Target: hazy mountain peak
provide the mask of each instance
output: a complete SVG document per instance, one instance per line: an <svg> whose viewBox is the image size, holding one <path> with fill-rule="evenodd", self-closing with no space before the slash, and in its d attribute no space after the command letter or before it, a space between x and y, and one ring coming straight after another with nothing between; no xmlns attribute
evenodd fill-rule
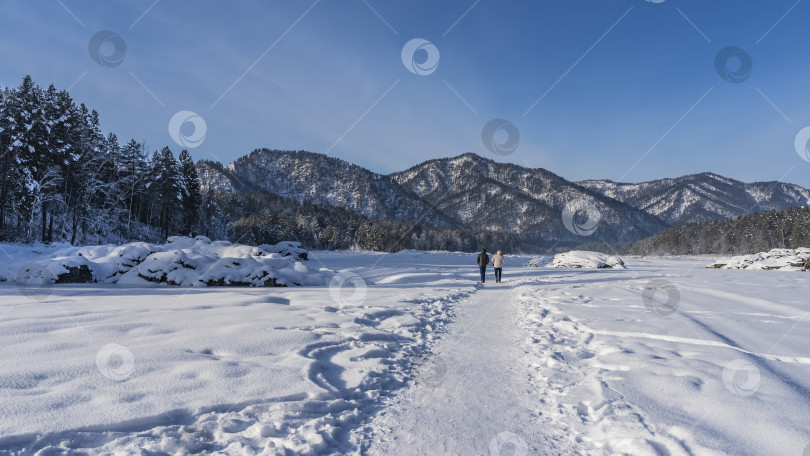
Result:
<svg viewBox="0 0 810 456"><path fill-rule="evenodd" d="M581 185L659 217L670 224L674 224L722 219L768 210L775 210L798 206L807 206L810 199L810 191L794 184L775 182L745 183L710 172L703 172L675 178L667 178L638 183L617 183L607 180L589 180L580 182Z"/></svg>

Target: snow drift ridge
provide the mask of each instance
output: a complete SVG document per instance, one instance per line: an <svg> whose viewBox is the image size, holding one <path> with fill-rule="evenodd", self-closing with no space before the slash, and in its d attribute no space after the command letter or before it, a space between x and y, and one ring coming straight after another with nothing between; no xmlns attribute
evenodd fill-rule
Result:
<svg viewBox="0 0 810 456"><path fill-rule="evenodd" d="M28 258L29 263L21 268L8 267L0 273L0 281L8 280L26 283L112 283L137 286L156 284L183 286L261 286L324 285L326 275L307 267L301 261L307 259L307 252L296 242L284 242L274 245L251 246L231 243L227 241L212 241L203 235L194 238L175 236L169 238L167 244L156 244L137 242L121 245L109 245L65 248L56 251L48 258Z"/></svg>

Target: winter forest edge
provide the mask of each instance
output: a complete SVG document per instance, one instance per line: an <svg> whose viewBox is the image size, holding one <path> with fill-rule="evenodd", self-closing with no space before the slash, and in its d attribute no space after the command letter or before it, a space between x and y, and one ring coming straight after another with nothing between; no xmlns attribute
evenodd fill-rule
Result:
<svg viewBox="0 0 810 456"><path fill-rule="evenodd" d="M295 240L310 248L358 248L387 251L411 248L461 250L474 248L480 243L495 240L515 249L520 243L515 236L459 229L439 229L416 222L407 223L385 220L371 220L341 208L301 203L269 194L225 194L214 191L202 192L197 170L189 152L183 149L177 158L168 146L149 154L146 145L131 139L122 145L115 133L102 133L98 113L81 103L77 105L68 92L51 86L43 90L27 75L17 88L4 88L0 94L0 147L4 152L0 166L0 241L32 243L68 242L74 245L164 240L172 235L203 235L216 239L228 239L256 244ZM207 166L222 166L214 162L206 162Z"/></svg>

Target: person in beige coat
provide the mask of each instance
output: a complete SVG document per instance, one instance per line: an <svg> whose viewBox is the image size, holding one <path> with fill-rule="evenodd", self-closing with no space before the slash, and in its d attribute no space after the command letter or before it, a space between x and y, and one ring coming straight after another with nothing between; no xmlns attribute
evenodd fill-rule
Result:
<svg viewBox="0 0 810 456"><path fill-rule="evenodd" d="M501 281L502 270L505 260L500 250L498 250L492 258L492 262L494 266L495 277L496 279L496 283L500 283Z"/></svg>

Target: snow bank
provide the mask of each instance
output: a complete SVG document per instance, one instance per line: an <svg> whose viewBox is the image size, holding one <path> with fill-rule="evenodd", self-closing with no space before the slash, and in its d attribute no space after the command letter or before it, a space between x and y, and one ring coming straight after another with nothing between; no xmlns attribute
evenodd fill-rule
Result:
<svg viewBox="0 0 810 456"><path fill-rule="evenodd" d="M559 268L625 268L623 260L617 256L612 256L597 252L585 251L571 251L564 253L556 254L552 261L552 267Z"/></svg>
<svg viewBox="0 0 810 456"><path fill-rule="evenodd" d="M725 269L782 270L800 271L805 270L807 263L810 259L810 248L799 248L797 249L773 249L768 252L763 252L755 254L730 257L730 258L717 260L706 268Z"/></svg>
<svg viewBox="0 0 810 456"><path fill-rule="evenodd" d="M40 249L15 249L16 262L0 270L0 280L30 283L99 283L131 285L167 284L186 287L195 286L262 286L323 285L326 281L326 275L311 269L300 262L307 259L307 252L297 242L284 242L274 245L251 246L221 241L213 241L203 236L194 237L169 237L167 244L155 244L136 242L118 246L112 245L61 248L48 255Z"/></svg>

